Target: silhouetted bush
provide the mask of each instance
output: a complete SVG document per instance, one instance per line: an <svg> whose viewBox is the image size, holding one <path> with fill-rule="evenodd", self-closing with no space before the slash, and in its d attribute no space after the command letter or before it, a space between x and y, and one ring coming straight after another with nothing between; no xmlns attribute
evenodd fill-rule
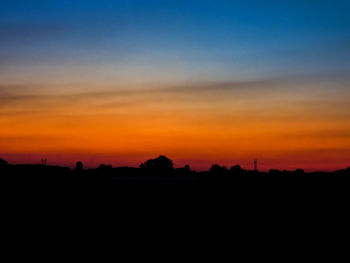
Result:
<svg viewBox="0 0 350 263"><path fill-rule="evenodd" d="M283 173L280 171L275 169L271 169L270 171L269 169L269 174L272 175L280 175Z"/></svg>
<svg viewBox="0 0 350 263"><path fill-rule="evenodd" d="M4 167L7 166L7 161L6 161L2 159L0 159L0 167Z"/></svg>
<svg viewBox="0 0 350 263"><path fill-rule="evenodd" d="M228 169L224 166L222 166L222 167L216 164L214 164L211 168L209 172L213 175L220 175L220 176L228 174Z"/></svg>
<svg viewBox="0 0 350 263"><path fill-rule="evenodd" d="M236 166L232 166L230 169L230 172L235 175L239 175L240 174L242 170L240 166L238 165L234 165Z"/></svg>
<svg viewBox="0 0 350 263"><path fill-rule="evenodd" d="M302 169L297 169L295 172L296 175L304 175L305 173L306 172Z"/></svg>
<svg viewBox="0 0 350 263"><path fill-rule="evenodd" d="M144 163L140 165L140 168L145 169L156 171L168 172L169 171L173 170L173 161L166 157L167 156L160 156L154 159L150 159L148 160Z"/></svg>
<svg viewBox="0 0 350 263"><path fill-rule="evenodd" d="M209 172L212 173L217 173L221 171L221 167L219 165L215 164L213 165L211 166L213 167L211 167Z"/></svg>
<svg viewBox="0 0 350 263"><path fill-rule="evenodd" d="M101 164L98 169L100 170L104 170L103 171L112 169L112 166L111 165L107 165Z"/></svg>
<svg viewBox="0 0 350 263"><path fill-rule="evenodd" d="M83 169L83 163L80 161L79 160L76 164L76 166L75 170L78 171L82 171Z"/></svg>

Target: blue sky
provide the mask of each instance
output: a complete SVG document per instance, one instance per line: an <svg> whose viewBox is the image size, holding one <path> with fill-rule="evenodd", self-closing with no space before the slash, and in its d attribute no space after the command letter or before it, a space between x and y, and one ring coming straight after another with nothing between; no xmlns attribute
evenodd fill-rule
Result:
<svg viewBox="0 0 350 263"><path fill-rule="evenodd" d="M350 8L350 2L345 0L331 1L326 0L314 1L189 1L131 0L125 1L59 0L6 0L0 2L0 55L1 61L0 68L5 74L23 68L34 72L39 70L89 67L98 68L114 68L127 78L132 78L141 71L145 76L149 70L153 72L164 69L175 78L194 79L200 78L209 79L255 78L343 71L349 71L350 45L350 19L348 15Z"/></svg>

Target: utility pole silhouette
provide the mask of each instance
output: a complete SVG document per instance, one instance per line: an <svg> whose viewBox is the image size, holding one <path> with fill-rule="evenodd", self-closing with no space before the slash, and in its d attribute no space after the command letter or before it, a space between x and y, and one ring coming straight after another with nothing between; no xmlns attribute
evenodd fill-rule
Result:
<svg viewBox="0 0 350 263"><path fill-rule="evenodd" d="M47 159L41 159L41 161L42 165L46 166L47 162Z"/></svg>
<svg viewBox="0 0 350 263"><path fill-rule="evenodd" d="M258 161L256 158L254 161L254 170L257 171L258 171Z"/></svg>

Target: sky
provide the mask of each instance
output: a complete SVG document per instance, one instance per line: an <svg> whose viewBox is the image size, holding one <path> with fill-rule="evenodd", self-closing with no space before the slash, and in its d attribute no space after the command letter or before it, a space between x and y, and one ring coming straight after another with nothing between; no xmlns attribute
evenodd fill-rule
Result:
<svg viewBox="0 0 350 263"><path fill-rule="evenodd" d="M73 166L79 159L88 167L95 167L102 163L118 166L137 166L145 160L163 154L174 160L177 168L187 164L198 170L208 169L214 163L229 166L238 164L247 169L253 169L253 159L258 159L260 170L278 169L332 170L350 167L350 0L239 1L178 0L0 0L0 157L12 163L38 163L43 158L48 159L48 164Z"/></svg>

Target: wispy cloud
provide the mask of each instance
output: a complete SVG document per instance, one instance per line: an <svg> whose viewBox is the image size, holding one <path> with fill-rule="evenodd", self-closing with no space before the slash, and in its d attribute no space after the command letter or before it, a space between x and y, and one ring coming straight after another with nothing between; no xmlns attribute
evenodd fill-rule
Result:
<svg viewBox="0 0 350 263"><path fill-rule="evenodd" d="M101 90L95 89L91 91L67 92L62 92L58 89L52 90L45 86L35 85L0 85L0 109L7 109L12 106L14 107L19 106L30 109L43 107L50 108L76 105L91 106L98 108L118 108L129 107L136 104L141 105L147 103L151 103L155 104L165 102L172 102L183 103L196 101L205 103L212 101L235 101L253 99L258 100L270 96L271 98L277 94L284 94L290 96L297 96L301 92L307 91L308 88L315 90L315 86L330 85L335 89L337 82L343 83L342 87L350 81L346 73L342 74L338 73L334 74L318 74L289 77L251 80L233 81L191 82L179 84L164 84L154 85L150 88L134 88L124 89L120 87ZM308 97L309 95L296 104L302 107L301 103L313 102L317 104L329 105L332 101L325 101L325 97ZM309 93L313 93L311 89Z"/></svg>
<svg viewBox="0 0 350 263"><path fill-rule="evenodd" d="M43 23L28 23L24 24L0 24L0 33L1 39L0 43L16 41L24 41L33 40L37 41L46 38L55 36L61 36L66 33L71 31L71 28L67 25L63 24Z"/></svg>
<svg viewBox="0 0 350 263"><path fill-rule="evenodd" d="M259 80L255 81L222 82L200 83L188 83L177 85L165 85L153 88L125 89L113 89L107 90L82 92L66 94L56 93L47 93L45 87L32 85L0 85L0 101L7 104L30 101L47 100L62 100L67 102L72 101L76 102L93 100L94 101L113 98L125 98L138 96L138 97L142 96L173 95L189 94L200 95L204 93L214 92L240 91L250 89L269 89L279 83L275 80ZM39 92L41 88L43 92Z"/></svg>

